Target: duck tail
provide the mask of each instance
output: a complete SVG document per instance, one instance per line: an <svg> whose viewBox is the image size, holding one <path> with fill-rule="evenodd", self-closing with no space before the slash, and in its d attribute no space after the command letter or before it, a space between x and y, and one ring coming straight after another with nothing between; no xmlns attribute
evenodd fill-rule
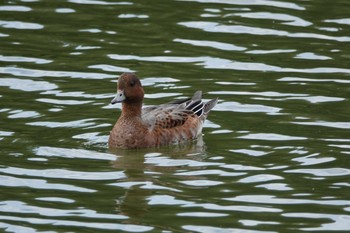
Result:
<svg viewBox="0 0 350 233"><path fill-rule="evenodd" d="M204 104L204 115L209 115L207 114L211 111L210 110L214 108L218 101L218 98L214 98L216 99L213 99Z"/></svg>
<svg viewBox="0 0 350 233"><path fill-rule="evenodd" d="M186 109L187 109L194 112L197 116L206 118L206 117L211 109L217 104L218 100L218 98L213 99L205 103L202 100L202 92L200 91L196 91L192 98L188 101L186 103Z"/></svg>

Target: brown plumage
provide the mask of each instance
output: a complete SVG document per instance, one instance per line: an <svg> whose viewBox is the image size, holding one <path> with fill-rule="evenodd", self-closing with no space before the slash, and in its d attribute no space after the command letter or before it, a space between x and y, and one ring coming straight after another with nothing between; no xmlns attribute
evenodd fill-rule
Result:
<svg viewBox="0 0 350 233"><path fill-rule="evenodd" d="M122 102L122 113L112 130L109 137L109 148L136 148L151 147L178 143L184 141L196 139L201 133L203 124L209 112L216 104L218 100L217 98L211 100L206 103L202 102L201 95L201 91L197 91L192 98L180 100L176 100L169 103L157 106L147 107L142 109L142 104L144 96L144 91L140 81L134 73L123 73L118 81L118 89L117 96L112 100L112 104Z"/></svg>

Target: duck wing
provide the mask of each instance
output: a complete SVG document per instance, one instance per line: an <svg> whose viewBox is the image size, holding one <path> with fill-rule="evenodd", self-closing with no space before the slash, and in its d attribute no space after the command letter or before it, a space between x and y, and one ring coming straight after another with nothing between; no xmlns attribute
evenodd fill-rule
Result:
<svg viewBox="0 0 350 233"><path fill-rule="evenodd" d="M142 118L143 122L151 128L159 127L162 128L171 128L181 126L186 122L189 117L199 117L204 121L209 112L216 104L218 100L216 99L211 100L205 104L202 100L202 91L196 91L192 98L181 99L179 100L175 100L163 105L146 107L142 111Z"/></svg>
<svg viewBox="0 0 350 233"><path fill-rule="evenodd" d="M189 117L193 115L193 112L186 109L184 104L166 104L155 107L148 107L144 109L143 108L142 117L142 121L150 128L171 128L183 125Z"/></svg>

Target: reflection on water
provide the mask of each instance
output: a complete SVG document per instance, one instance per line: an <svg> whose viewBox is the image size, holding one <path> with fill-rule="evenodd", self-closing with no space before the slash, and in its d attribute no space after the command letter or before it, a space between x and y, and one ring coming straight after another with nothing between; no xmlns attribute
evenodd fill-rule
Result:
<svg viewBox="0 0 350 233"><path fill-rule="evenodd" d="M350 231L349 164L347 157L350 153L349 86L349 2L340 0L327 4L322 1L268 1L188 0L146 3L129 1L72 0L55 2L43 1L8 1L0 4L0 142L1 153L0 174L1 197L0 204L0 229L7 232L78 232L99 231L154 232L249 232ZM108 134L120 113L120 107L108 104L116 90L116 78L123 72L137 72L146 90L145 106L160 104L202 90L209 98L219 96L219 102L205 123L203 139L181 145L140 150L107 150Z"/></svg>

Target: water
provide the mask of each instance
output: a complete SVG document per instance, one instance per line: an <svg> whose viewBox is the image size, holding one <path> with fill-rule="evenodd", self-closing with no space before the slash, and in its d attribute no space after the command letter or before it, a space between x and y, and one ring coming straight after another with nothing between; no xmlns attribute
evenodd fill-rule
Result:
<svg viewBox="0 0 350 233"><path fill-rule="evenodd" d="M2 232L284 232L312 231L317 232L350 231L350 186L349 89L350 20L348 12L350 3L344 0L326 1L230 1L226 0L160 1L119 1L81 0L57 1L24 0L20 1L3 1L0 5L0 144L1 151L0 180L0 228ZM203 138L185 145L133 151L109 151L107 147L108 134L120 113L120 107L109 104L116 90L116 77L126 71L138 72L146 91L145 105L159 104L181 96L190 96L197 90L202 90L206 99L219 97L220 101L211 113L203 131Z"/></svg>

